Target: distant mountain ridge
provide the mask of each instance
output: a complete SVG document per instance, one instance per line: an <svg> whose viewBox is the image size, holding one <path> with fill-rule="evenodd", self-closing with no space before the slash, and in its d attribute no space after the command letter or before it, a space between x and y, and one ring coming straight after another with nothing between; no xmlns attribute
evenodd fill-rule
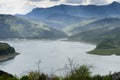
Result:
<svg viewBox="0 0 120 80"><path fill-rule="evenodd" d="M78 17L88 17L86 18L91 17L110 17L119 16L120 12L120 3L114 1L114 2L108 5L96 6L98 5L82 5L78 6L64 5L63 4L61 5L48 8L37 8L33 9L30 13L26 14L25 16L31 17L32 19L32 17L37 18L39 15L39 19L40 17L41 19L46 17L52 14L57 13L62 13L67 14Z"/></svg>
<svg viewBox="0 0 120 80"><path fill-rule="evenodd" d="M89 18L108 18L106 17L110 18L109 17L115 18L118 17L116 18L120 17L120 3L116 2L113 2L113 3L106 5L99 6L95 5L81 5L77 6L65 5L61 4L63 5L60 5L48 8L34 8L32 11L25 15L16 15L18 16L29 19L42 22L47 25L51 27L56 29L61 30L67 26L69 26L75 24L76 24Z"/></svg>

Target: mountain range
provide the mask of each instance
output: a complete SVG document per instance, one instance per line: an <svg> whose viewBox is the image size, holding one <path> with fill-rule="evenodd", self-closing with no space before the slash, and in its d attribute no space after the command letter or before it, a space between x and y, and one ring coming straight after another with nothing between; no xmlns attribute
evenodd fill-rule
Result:
<svg viewBox="0 0 120 80"><path fill-rule="evenodd" d="M65 5L64 4L52 7L46 8L35 8L30 12L25 15L16 15L18 16L33 20L35 21L42 22L47 25L51 27L56 29L61 30L66 27L71 25L79 23L79 22L87 20L88 18L92 19L90 18L105 18L114 17L114 18L118 17L116 18L120 17L120 3L116 2L113 2L113 3L106 5L99 6L95 5L81 5L77 6Z"/></svg>
<svg viewBox="0 0 120 80"><path fill-rule="evenodd" d="M95 5L82 5L78 6L62 5L56 6L48 8L36 8L34 9L29 13L24 16L26 16L31 18L41 20L39 19L44 19L51 15L56 13L60 14L60 13L69 15L79 17L87 17L85 18L92 17L107 17L120 16L119 13L120 15L120 8L119 10L120 6L120 3L116 2L114 2L108 5L99 6Z"/></svg>
<svg viewBox="0 0 120 80"><path fill-rule="evenodd" d="M60 5L52 7L46 8L35 8L30 12L24 15L13 15L15 16L9 15L0 15L0 38L30 38L39 39L60 38L64 38L68 37L67 34L69 35L69 40L80 41L88 42L97 44L99 45L95 48L99 51L98 49L110 49L115 48L119 49L118 51L120 51L120 49L119 45L115 45L119 43L120 43L120 3L116 2L113 2L113 3L106 5L100 5L102 6L94 5L81 5L77 6L65 5ZM117 50L112 50L114 51L112 52L116 51Z"/></svg>

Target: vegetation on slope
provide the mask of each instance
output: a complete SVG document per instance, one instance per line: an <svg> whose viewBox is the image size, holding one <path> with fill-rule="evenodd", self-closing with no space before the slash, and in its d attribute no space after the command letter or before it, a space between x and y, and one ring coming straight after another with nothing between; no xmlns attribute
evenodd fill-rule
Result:
<svg viewBox="0 0 120 80"><path fill-rule="evenodd" d="M79 29L84 31L82 32L81 32L70 37L69 40L81 41L93 43L98 44L95 50L94 50L89 53L103 55L103 54L106 55L111 54L109 55L114 54L120 54L119 52L119 48L120 44L119 45L120 39L120 19L114 18L106 18L104 19L103 19L93 22L89 24L86 25L88 26L80 27Z"/></svg>
<svg viewBox="0 0 120 80"><path fill-rule="evenodd" d="M66 34L62 32L52 28L50 28L40 23L39 24L29 20L24 19L10 15L2 15L1 13L0 18L0 39L4 39L5 37L5 39L12 38L30 38L35 39L33 38L42 39L57 38L62 38L67 36Z"/></svg>
<svg viewBox="0 0 120 80"><path fill-rule="evenodd" d="M94 42L98 42L96 41L102 39L103 41L103 38L109 38L110 36L107 37L107 33L109 33L114 34L116 32L117 28L120 28L120 19L114 18L103 18L105 19L101 19L87 24L86 25L75 28L71 31L75 32L75 30L77 34L73 34L70 38L71 39L76 40L78 40L76 39L85 41L89 42L87 41L92 42L93 41ZM113 32L114 29L114 33ZM117 32L119 32L118 30Z"/></svg>
<svg viewBox="0 0 120 80"><path fill-rule="evenodd" d="M43 22L51 27L56 29L61 30L67 26L71 26L70 25L78 23L86 19L82 17L78 17L71 15L63 13L54 13L52 14L51 14L45 18L45 20ZM47 23L50 22L52 23ZM56 25L57 24L59 25Z"/></svg>
<svg viewBox="0 0 120 80"><path fill-rule="evenodd" d="M114 38L116 39L110 39L103 41L97 45L97 47L93 50L89 52L90 54L103 55L114 55L112 54L120 55L120 39Z"/></svg>
<svg viewBox="0 0 120 80"><path fill-rule="evenodd" d="M73 35L78 33L81 32L81 28L80 30L79 28L84 26L97 20L98 19L92 18L88 18L90 19L86 19L78 23L74 24L70 26L65 27L63 30L65 32L70 35Z"/></svg>
<svg viewBox="0 0 120 80"><path fill-rule="evenodd" d="M8 44L6 43L0 43L0 62L3 61L5 61L13 58L19 54L20 53L15 52L15 49Z"/></svg>

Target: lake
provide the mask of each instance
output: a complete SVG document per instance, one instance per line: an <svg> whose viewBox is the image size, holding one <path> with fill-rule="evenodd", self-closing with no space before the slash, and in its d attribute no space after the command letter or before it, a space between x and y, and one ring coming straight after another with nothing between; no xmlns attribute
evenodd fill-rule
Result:
<svg viewBox="0 0 120 80"><path fill-rule="evenodd" d="M93 75L95 74L99 74L103 75L107 74L111 71L113 72L120 71L120 57L118 56L113 55L111 56L103 56L93 55L87 54L87 52L95 48L95 45L90 44L86 43L76 42L72 42L56 40L52 41L53 40L8 40L4 41L0 41L2 42L6 42L8 43L16 49L16 52L22 53L16 57L15 58L8 61L2 62L0 62L0 69L10 73L12 74L16 74L18 76L23 76L21 75L26 74L30 71L33 70L37 70L38 64L37 66L38 61L42 60L41 61L40 68L42 72L44 72L48 74L50 74L55 71L59 69L60 69L64 68L65 64L69 63L68 62L68 58L74 59L75 62L81 65L85 64L89 66L93 66L93 68L91 70ZM65 74L64 73L64 71L59 71L54 74L61 75Z"/></svg>

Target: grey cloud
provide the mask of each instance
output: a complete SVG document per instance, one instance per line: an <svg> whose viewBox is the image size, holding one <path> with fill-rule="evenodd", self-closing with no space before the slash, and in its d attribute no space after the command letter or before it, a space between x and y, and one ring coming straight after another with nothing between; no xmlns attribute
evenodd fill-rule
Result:
<svg viewBox="0 0 120 80"><path fill-rule="evenodd" d="M80 3L84 0L66 0L66 2L71 3Z"/></svg>
<svg viewBox="0 0 120 80"><path fill-rule="evenodd" d="M67 3L78 4L84 4L82 3L86 4L84 3L95 4L102 4L111 3L113 1L120 1L118 0L63 0L64 1ZM28 0L26 1L38 2L42 1L46 1L47 0ZM60 0L49 0L47 1L53 2L58 2L62 0Z"/></svg>
<svg viewBox="0 0 120 80"><path fill-rule="evenodd" d="M27 0L30 1L37 2L44 1L46 0ZM59 0L48 0L51 1L61 1Z"/></svg>
<svg viewBox="0 0 120 80"><path fill-rule="evenodd" d="M66 0L66 3L79 4L85 3L96 4L104 4L111 3L113 1L120 1L118 0Z"/></svg>
<svg viewBox="0 0 120 80"><path fill-rule="evenodd" d="M100 0L98 1L98 0L90 0L90 1L92 4L106 4L107 3L107 0ZM110 0L109 0L110 1ZM112 0L111 1L112 1Z"/></svg>
<svg viewBox="0 0 120 80"><path fill-rule="evenodd" d="M113 1L119 1L120 3L120 0L0 0L0 8L1 6L0 10L0 14L25 14L31 11L33 8L38 7L48 7L57 5L62 4L68 4L72 5L77 4L107 4L112 2Z"/></svg>

